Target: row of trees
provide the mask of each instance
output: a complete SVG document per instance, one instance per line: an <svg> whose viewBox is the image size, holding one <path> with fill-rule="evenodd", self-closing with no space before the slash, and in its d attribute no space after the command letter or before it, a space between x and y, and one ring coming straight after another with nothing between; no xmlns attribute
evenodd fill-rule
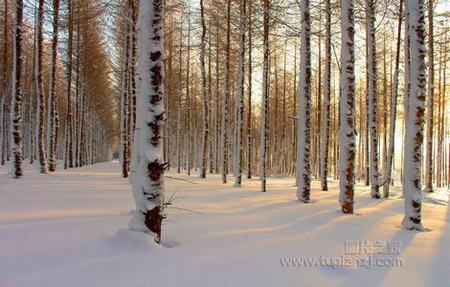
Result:
<svg viewBox="0 0 450 287"><path fill-rule="evenodd" d="M230 17L215 18L220 8L229 4L214 0L196 7L182 2L170 3L166 15L165 49L167 56L166 66L167 74L166 89L168 95L165 105L169 115L163 145L164 158L180 172L184 169L189 175L193 168L205 176L207 171L221 174L225 183L227 171L234 171L237 183L243 171L248 177L257 172L281 175L293 175L296 170L297 122L297 98L300 52L298 7L292 3L268 2L266 24L263 7L248 1L230 2ZM355 11L356 42L361 48L355 50L357 76L355 80L355 91L358 96L355 103L356 147L356 178L372 185L372 197L380 197L380 186L394 178L403 178L403 151L395 147L395 142L403 144L406 113L396 103L403 100L405 56L401 48L404 41L404 4L387 2L374 5L356 2ZM326 178L331 175L338 179L339 148L338 131L339 121L339 71L341 63L338 55L340 47L338 25L339 14L326 12L339 7L338 2L313 2L311 16L313 27L310 33L312 41L311 76L311 132L310 169L314 178L322 178L322 187L326 189ZM445 107L447 48L448 37L447 16L435 12L435 31L431 42L440 48L434 50L436 70L434 100L429 110L436 110L434 120L427 124L427 158L433 158L433 154L448 155ZM136 40L132 31L137 18L135 5L128 1L124 4L134 11L123 14L133 16L128 20L121 19L130 33L119 33L124 60L119 62L130 68L116 68L126 72L122 87L125 96L122 107L122 149L123 175L128 177L133 133L133 126L135 90L134 76ZM439 187L448 183L448 159L444 156L437 161L427 161L427 172L423 169L423 178L430 178ZM264 125L267 121L267 139L261 143L261 135L266 133L259 128ZM384 197L389 193L389 184L384 184ZM437 9L435 0L430 10ZM263 50L268 44L267 53Z"/></svg>
<svg viewBox="0 0 450 287"><path fill-rule="evenodd" d="M326 190L329 171L340 181L340 199L343 213L353 213L355 180L363 178L371 188L371 196L376 199L381 197L380 188L384 187L383 197L388 197L396 157L400 161L405 200L405 216L402 223L407 229L422 230L421 215L421 191L423 177L430 192L434 178L439 173L438 187L448 183L448 157L440 156L436 164L432 164L432 150L448 155L448 120L446 116L446 75L448 31L446 15L439 15L439 41L435 40L434 21L435 1L428 1L428 36L425 30L425 4L423 0L408 0L400 3L342 0L338 3L301 1L299 13L294 12L294 3L263 1L262 5L242 0L237 2L201 1L199 9L183 3L169 3L166 13L164 39L162 35L160 0L155 0L152 4L140 3L138 28L139 56L137 62L131 57L133 65L139 63L139 97L144 108L138 111L137 121L143 120L136 130L122 129L127 138L135 138L138 143L122 143L122 166L128 171L129 146L139 159L132 182L138 208L131 224L132 229L155 232L155 240L159 243L164 204L162 174L170 162L178 171L198 169L201 177L206 177L206 170L222 173L222 182L227 183L228 171L232 169L235 177L235 186L241 186L245 161L247 176L251 178L252 170L259 170L262 190L266 192L266 173L296 175L298 200L309 203L312 176L321 179L322 189ZM441 45L439 67L438 101L434 101L434 43ZM253 101L254 71L262 72L258 87L261 101ZM133 52L133 36L127 33L123 53L126 60ZM133 93L128 91L121 110L134 112L125 102L133 103ZM426 162L424 166L422 147L425 122L427 129ZM125 60L122 69L127 74L124 79L132 77L133 69L128 68L129 61ZM398 136L398 118L397 114L402 115L404 136ZM403 94L403 113L397 112L398 94ZM177 116L169 116L165 133L161 135L161 122L168 114ZM313 61L312 38L316 38L317 58ZM395 141L402 141L404 148L401 155L395 148ZM365 31L364 42L357 40L359 30ZM169 71L163 85L161 68ZM212 17L222 12L226 6L226 18ZM358 42L365 43L365 51L358 51ZM297 59L297 40L300 40L299 65ZM161 65L160 56L167 52L165 64ZM321 58L323 37L325 44L325 58ZM340 15L332 15L335 7L340 8ZM247 88L247 107L244 100L245 84ZM130 116L122 116L124 127ZM288 54L294 54L293 61L288 60ZM358 63L358 54L366 61ZM434 117L432 111L437 108L438 116ZM427 45L429 70L426 65ZM263 51L256 57L254 50ZM340 45L335 41L340 33ZM254 113L254 107L259 107L259 113ZM130 18L124 22L134 25ZM300 39L293 37L299 31ZM405 85L400 86L401 76ZM357 73L359 68L366 73Z"/></svg>
<svg viewBox="0 0 450 287"><path fill-rule="evenodd" d="M2 5L4 12L1 19L3 24L2 37L3 43L1 66L1 136L0 157L2 166L11 159L12 163L12 176L18 178L22 176L24 158L35 164L41 173L57 170L58 159L62 159L64 168L78 167L109 159L117 128L115 119L116 105L112 83L110 59L106 52L105 37L95 31L102 29L103 8L98 6L100 2L91 0L69 0L65 2L54 0L50 3L44 0L29 2L3 0Z"/></svg>
<svg viewBox="0 0 450 287"><path fill-rule="evenodd" d="M263 0L262 5L249 0L214 0L191 4L180 1L102 2L94 0L38 1L34 4L17 0L3 0L3 24L1 132L1 152L2 164L11 159L12 175L18 178L23 175L23 159L37 163L41 173L56 169L57 159L63 159L64 168L75 167L108 159L118 138L123 178L133 174L133 189L138 209L130 225L135 230L154 231L159 242L164 205L162 172L171 165L179 172L197 170L202 178L209 173L221 173L223 183L227 182L230 170L234 173L235 186L241 186L243 173L249 178L258 171L262 184L262 191L266 191L266 175L296 175L298 200L309 203L311 178L321 179L322 190L327 190L327 180L332 176L340 181L342 211L352 213L354 182L361 179L371 186L371 197L389 196L389 187L395 178L401 179L405 190L407 215L403 224L409 229L420 229L420 192L423 179L428 191L449 183L450 162L446 84L448 57L448 16L439 12L437 1L409 0L404 2L332 0L289 2ZM400 98L403 102L403 113L396 103ZM395 148L400 141L405 149ZM421 142L426 138L425 153ZM422 132L426 121L426 137Z"/></svg>

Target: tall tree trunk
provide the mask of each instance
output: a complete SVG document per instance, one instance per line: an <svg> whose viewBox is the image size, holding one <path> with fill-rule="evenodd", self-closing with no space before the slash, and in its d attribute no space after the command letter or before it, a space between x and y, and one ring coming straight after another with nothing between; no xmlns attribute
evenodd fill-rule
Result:
<svg viewBox="0 0 450 287"><path fill-rule="evenodd" d="M122 73L122 81L121 104L121 152L122 156L121 160L122 168L122 177L127 178L129 175L130 159L130 155L129 153L130 149L129 145L130 127L129 128L130 121L129 119L130 115L130 111L129 78L129 65L130 57L129 53L130 39L129 23L131 14L131 10L128 6L126 17L126 27L125 31L126 35L124 39L124 45L123 52L124 50Z"/></svg>
<svg viewBox="0 0 450 287"><path fill-rule="evenodd" d="M293 100L292 117L293 121L292 126L292 160L291 173L294 174L296 173L296 151L297 139L296 135L297 129L297 97L298 99L297 83L298 79L297 78L297 42L294 42L294 60L293 64L294 64L293 87ZM296 179L295 184L297 185L298 176L295 176Z"/></svg>
<svg viewBox="0 0 450 287"><path fill-rule="evenodd" d="M355 175L354 171L355 153L355 125L354 121L355 117L355 107L354 103L355 93L355 78L354 65L355 61L354 44L354 15L353 0L341 0L341 33L342 37L341 62L342 68L340 78L340 89L341 93L340 102L340 121L339 136L340 156L339 168L340 174L339 183L340 191L339 198L343 213L353 213L354 191L354 180Z"/></svg>
<svg viewBox="0 0 450 287"><path fill-rule="evenodd" d="M56 63L57 59L58 37L59 15L59 7L60 3L59 0L53 0L53 26L52 37L51 56L49 72L50 76L49 83L48 108L48 117L47 121L48 130L47 128L48 138L48 151L49 171L53 172L56 170L57 160L56 150L57 138L57 120L56 87L56 75L57 65Z"/></svg>
<svg viewBox="0 0 450 287"><path fill-rule="evenodd" d="M239 54L237 78L236 88L237 92L236 109L236 127L235 150L235 182L234 187L241 187L242 177L243 145L243 132L244 98L245 67L245 44L246 22L246 0L241 0L240 7L239 41Z"/></svg>
<svg viewBox="0 0 450 287"><path fill-rule="evenodd" d="M208 100L209 98L208 104L208 108L209 114L208 112L209 131L208 135L209 153L209 173L212 174L213 172L213 138L212 136L213 118L211 101L212 95L212 29L212 21L210 17L209 22L209 24L208 22L210 33L209 32L208 45Z"/></svg>
<svg viewBox="0 0 450 287"><path fill-rule="evenodd" d="M297 152L297 167L298 179L297 196L300 201L307 203L310 199L311 173L310 153L311 143L311 61L310 38L310 19L309 0L305 0L301 2L300 10L302 14L301 17L301 54L298 102L299 103L298 112L298 132L297 137L298 141Z"/></svg>
<svg viewBox="0 0 450 287"><path fill-rule="evenodd" d="M286 133L286 119L287 113L286 115L287 90L287 86L286 88L287 82L287 38L284 42L283 57L283 90L282 113L282 126L281 149L281 158L280 165L281 171L280 169L281 174L285 175L287 170L286 166L287 162L287 156Z"/></svg>
<svg viewBox="0 0 450 287"><path fill-rule="evenodd" d="M8 151L7 148L7 142L9 135L7 125L8 120L7 113L8 109L7 90L8 82L7 84L8 62L8 5L8 1L4 1L4 27L3 64L3 74L2 91L1 106L2 112L1 114L2 126L1 128L2 134L0 162L0 166L5 164Z"/></svg>
<svg viewBox="0 0 450 287"><path fill-rule="evenodd" d="M44 127L45 113L45 97L44 92L42 71L43 55L43 28L44 6L45 0L39 0L39 7L38 9L36 33L37 33L36 58L35 69L34 74L37 88L36 91L36 97L38 101L38 110L36 114L37 126L37 142L39 162L39 167L40 173L45 174L47 173L47 160L45 144L45 131Z"/></svg>
<svg viewBox="0 0 450 287"><path fill-rule="evenodd" d="M252 1L248 1L248 95L247 104L248 108L247 117L247 172L247 179L251 179L252 174L251 169L253 156L252 158L252 96L252 38Z"/></svg>
<svg viewBox="0 0 450 287"><path fill-rule="evenodd" d="M320 6L319 11L319 20L318 43L318 47L317 78L317 84L316 117L315 126L316 134L314 137L315 142L314 147L313 161L314 161L313 169L313 173L316 179L319 179L320 175L319 176L320 170L320 161L321 139L321 114L322 102L321 104L322 98L322 55L321 51L322 47L322 9Z"/></svg>
<svg viewBox="0 0 450 287"><path fill-rule="evenodd" d="M206 82L205 57L206 35L206 27L204 11L204 7L203 0L200 0L201 20L201 25L202 29L201 36L201 43L200 60L201 80L201 84L203 104L203 129L202 144L201 159L200 178L206 178L207 154L208 143L209 131L209 95L207 91Z"/></svg>
<svg viewBox="0 0 450 287"><path fill-rule="evenodd" d="M229 91L230 79L230 45L231 47L230 39L231 29L230 25L231 19L231 0L227 0L227 27L226 50L225 66L224 83L224 90L222 112L222 140L221 144L222 154L222 165L221 169L222 173L222 182L225 183L227 182L228 163L228 137L227 133L228 125L228 105L230 90Z"/></svg>
<svg viewBox="0 0 450 287"><path fill-rule="evenodd" d="M13 153L11 169L12 168L11 174L13 178L19 178L23 176L23 170L22 166L23 156L22 125L22 100L23 96L21 80L22 66L23 61L22 54L22 32L24 31L23 22L23 0L16 0L16 10L14 28L14 41L13 58L12 95L11 118L12 146L12 155Z"/></svg>
<svg viewBox="0 0 450 287"><path fill-rule="evenodd" d="M161 227L164 216L163 210L164 206L164 172L167 167L167 163L163 163L161 156L162 152L161 143L162 130L165 119L164 102L164 0L154 0L152 1L140 1L139 6L138 35L138 54L140 82L140 91L137 120L136 138L139 142L136 173L132 180L133 190L136 206L136 210L132 219L129 224L129 228L136 231L151 232L151 236L157 243L161 243Z"/></svg>
<svg viewBox="0 0 450 287"><path fill-rule="evenodd" d="M427 96L427 100L426 104L427 108L426 128L426 151L425 174L425 191L430 192L434 191L433 190L433 128L434 98L434 48L433 25L433 10L434 0L428 0L428 68L428 73Z"/></svg>
<svg viewBox="0 0 450 287"><path fill-rule="evenodd" d="M177 130L176 134L177 154L177 173L181 173L181 143L182 139L181 132L181 116L182 94L182 85L181 81L182 77L183 49L183 28L182 21L180 21L180 35L179 58L179 76L178 91L177 114Z"/></svg>
<svg viewBox="0 0 450 287"><path fill-rule="evenodd" d="M406 141L406 123L408 120L409 105L410 89L411 84L410 57L410 48L409 17L408 2L405 2L405 23L404 58L405 65L404 80L404 97L403 101L404 107L404 145ZM402 178L403 186L405 186L404 181L404 174L405 172L403 168L405 161L405 150L403 147L402 153L403 151L402 166ZM403 187L403 193L406 192ZM408 1L410 0L405 0Z"/></svg>
<svg viewBox="0 0 450 287"><path fill-rule="evenodd" d="M216 44L215 67L215 76L216 74L215 81L215 173L219 173L219 164L220 160L219 155L220 150L219 141L221 133L219 129L221 121L220 114L220 89L219 62L219 52L220 48L219 43L219 21L217 16L215 25L216 29Z"/></svg>
<svg viewBox="0 0 450 287"><path fill-rule="evenodd" d="M327 178L328 174L328 163L330 123L330 108L331 86L331 7L330 0L326 0L325 3L326 20L325 53L324 93L324 98L322 124L322 129L323 133L322 135L321 154L320 158L321 162L320 167L321 186L324 191L328 190Z"/></svg>
<svg viewBox="0 0 450 287"><path fill-rule="evenodd" d="M394 78L393 79L391 101L390 121L389 130L389 143L387 161L385 166L384 177L386 182L383 188L384 197L387 198L389 197L389 191L390 185L392 181L391 174L392 176L392 169L394 158L395 134L395 130L397 111L398 86L399 74L400 55L401 35L401 29L403 13L403 0L400 0L399 16L398 20L396 49L395 64Z"/></svg>
<svg viewBox="0 0 450 287"><path fill-rule="evenodd" d="M192 133L191 110L190 87L190 52L191 46L190 42L191 28L191 5L189 1L188 14L188 24L187 45L186 68L186 81L185 86L186 92L186 101L185 99L186 107L186 123L187 129L186 133L187 137L187 155L186 153L187 161L187 174L189 175L191 174L192 164L191 157L192 159Z"/></svg>
<svg viewBox="0 0 450 287"><path fill-rule="evenodd" d="M410 47L410 94L408 104L408 117L406 127L405 157L404 162L405 177L404 181L405 199L405 215L401 223L405 228L413 230L423 230L421 219L421 192L422 188L421 177L421 168L423 133L425 106L426 66L425 61L426 51L424 41L425 36L424 5L424 0L407 0Z"/></svg>
<svg viewBox="0 0 450 287"><path fill-rule="evenodd" d="M269 0L264 0L263 3L264 7L263 18L263 73L262 96L262 102L260 132L259 167L261 183L262 192L266 192L266 160L267 148L268 126L268 120L269 78L268 80L269 72Z"/></svg>
<svg viewBox="0 0 450 287"><path fill-rule="evenodd" d="M368 75L369 87L368 91L369 111L370 148L370 174L371 194L372 198L380 198L379 187L379 175L378 166L379 162L378 149L378 135L377 112L377 71L376 50L375 27L375 9L374 0L366 0L366 13L368 34L367 32L368 40Z"/></svg>
<svg viewBox="0 0 450 287"><path fill-rule="evenodd" d="M73 167L73 147L72 143L73 127L73 122L72 99L71 89L72 83L72 74L73 34L73 4L72 0L69 0L68 7L68 31L67 62L68 60L67 69L67 103L65 129L65 146L64 153L65 151L64 162L64 169L71 168Z"/></svg>

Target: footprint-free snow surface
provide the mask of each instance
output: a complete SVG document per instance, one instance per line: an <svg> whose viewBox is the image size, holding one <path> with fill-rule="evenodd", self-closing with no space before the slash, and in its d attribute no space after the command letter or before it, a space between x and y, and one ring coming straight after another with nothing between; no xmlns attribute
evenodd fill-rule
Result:
<svg viewBox="0 0 450 287"><path fill-rule="evenodd" d="M317 181L313 181L312 204L303 204L296 200L294 178L268 178L268 193L260 192L258 179L244 180L241 188L233 187L233 177L228 184L222 184L219 175L210 175L205 179L169 171L166 180L166 199L170 201L160 247L153 243L147 235L126 230L133 208L133 201L128 180L120 177L118 162L111 162L44 175L40 175L28 167L22 180L11 179L6 166L0 169L0 287L32 286L37 287L115 287L162 287L277 286L450 286L450 214L447 190L441 190L424 198L423 219L427 232L412 232L400 228L404 204L398 193L400 188L396 186L390 199L370 199L368 187L357 183L355 215L344 215L339 211L337 182L330 180L330 191L321 191Z"/></svg>

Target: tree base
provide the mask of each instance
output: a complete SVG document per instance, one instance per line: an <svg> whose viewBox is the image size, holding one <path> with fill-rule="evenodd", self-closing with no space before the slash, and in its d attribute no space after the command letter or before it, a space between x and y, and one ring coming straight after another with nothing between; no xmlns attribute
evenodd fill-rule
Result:
<svg viewBox="0 0 450 287"><path fill-rule="evenodd" d="M342 207L342 212L345 214L353 214L353 204L351 203L344 203L343 205L342 203L341 209Z"/></svg>

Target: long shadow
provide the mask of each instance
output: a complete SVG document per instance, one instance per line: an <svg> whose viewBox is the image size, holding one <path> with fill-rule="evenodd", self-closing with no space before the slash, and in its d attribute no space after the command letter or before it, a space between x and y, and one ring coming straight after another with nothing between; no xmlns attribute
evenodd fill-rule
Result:
<svg viewBox="0 0 450 287"><path fill-rule="evenodd" d="M445 217L445 221L442 234L441 235L438 242L436 244L434 256L435 261L434 266L430 270L432 271L432 275L430 276L430 280L435 280L434 282L430 282L429 286L442 286L450 282L450 274L448 271L450 267L450 252L449 248L450 244L450 226L449 228L450 220L450 205L447 205L447 212Z"/></svg>
<svg viewBox="0 0 450 287"><path fill-rule="evenodd" d="M382 267L374 266L370 266L369 269L358 267L362 270L357 270L357 273L347 279L341 286L352 286L359 282L370 282L370 286L381 286L383 282L387 276L390 272L395 272L395 268L403 268L400 264L399 266ZM396 254L389 254L387 258L388 258L394 262L403 262L403 264L408 264L402 261L402 253L406 250L413 240L416 235L417 235L418 231L412 231L403 229L399 228L387 242L391 243L400 242L400 252Z"/></svg>

